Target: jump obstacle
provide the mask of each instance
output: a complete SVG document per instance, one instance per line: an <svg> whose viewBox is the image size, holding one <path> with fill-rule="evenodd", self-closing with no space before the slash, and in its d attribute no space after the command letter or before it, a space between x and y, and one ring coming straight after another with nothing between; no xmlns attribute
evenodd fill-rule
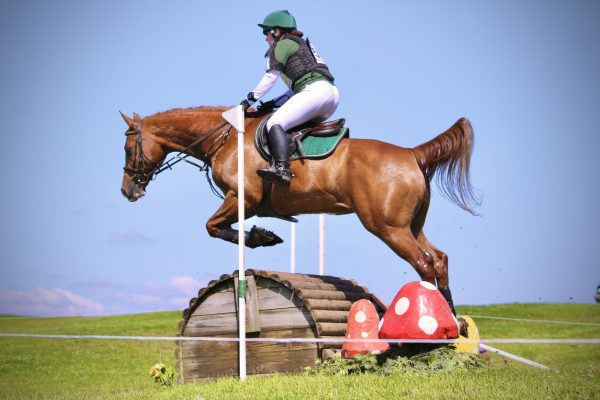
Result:
<svg viewBox="0 0 600 400"><path fill-rule="evenodd" d="M246 335L250 338L291 338L338 339L335 343L295 342L248 342L247 373L251 375L279 372L297 372L306 367L314 367L316 359L326 359L340 352L347 328L348 314L353 302L362 299L370 300L375 306L380 317L384 314L386 307L379 299L355 281L333 276L298 274L248 269L245 276L247 284L245 316ZM179 323L179 333L182 337L176 354L178 371L182 384L219 376L239 376L237 358L238 342L220 342L186 341L185 337L215 337L230 338L236 336L239 323L236 298L239 292L238 273L234 272L209 283L207 287L200 290L197 297L190 300L190 307L183 312L184 319Z"/></svg>

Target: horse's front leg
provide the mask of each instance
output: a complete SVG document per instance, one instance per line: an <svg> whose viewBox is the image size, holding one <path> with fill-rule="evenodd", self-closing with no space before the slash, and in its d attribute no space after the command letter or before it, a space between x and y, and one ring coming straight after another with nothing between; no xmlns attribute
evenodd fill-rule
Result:
<svg viewBox="0 0 600 400"><path fill-rule="evenodd" d="M225 197L223 204L207 222L206 227L209 235L229 242L237 244L239 240L239 232L231 227L232 224L238 222L238 196L230 190ZM254 248L262 246L272 246L283 242L282 239L272 232L259 227L253 226L251 230L244 232L245 236L245 244L247 247ZM254 212L249 210L248 204L245 204L246 218L254 216Z"/></svg>

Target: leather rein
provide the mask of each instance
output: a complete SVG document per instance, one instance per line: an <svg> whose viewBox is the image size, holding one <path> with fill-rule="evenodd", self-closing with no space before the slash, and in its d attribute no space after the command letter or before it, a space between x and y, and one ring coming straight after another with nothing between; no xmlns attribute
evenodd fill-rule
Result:
<svg viewBox="0 0 600 400"><path fill-rule="evenodd" d="M173 166L181 161L184 161L199 168L200 171L206 173L206 177L212 192L217 196L224 200L223 195L217 191L209 175L210 166L208 162L202 161L205 165L201 166L194 162L187 159L189 155L184 153L195 146L199 145L203 143L218 132L223 128L229 125L229 128L223 131L215 140L204 156L206 158L215 154L224 144L233 126L225 122L220 125L209 134L201 138L196 140L176 155L167 160L157 164L144 154L142 143L142 128L140 119L135 128L131 127L125 132L125 136L137 135L136 140L133 150L134 158L132 161L132 167L124 166L124 171L133 175L132 179L136 184L146 186L149 182L154 180L161 173L168 169L172 169ZM158 165L151 170L146 172L146 162ZM127 150L127 156L130 156L129 150Z"/></svg>

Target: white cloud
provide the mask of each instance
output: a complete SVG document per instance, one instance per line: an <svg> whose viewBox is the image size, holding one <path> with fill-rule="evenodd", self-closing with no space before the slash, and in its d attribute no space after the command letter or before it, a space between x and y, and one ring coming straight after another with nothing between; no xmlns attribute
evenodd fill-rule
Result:
<svg viewBox="0 0 600 400"><path fill-rule="evenodd" d="M0 314L12 314L32 316L91 316L172 310L182 310L188 307L189 300L197 295L198 290L206 285L189 276L175 276L163 282L148 281L136 286L132 286L117 282L107 281L95 281L86 285L79 284L79 288L90 288L95 292L95 297L104 299L103 305L67 290L59 288L50 289L38 287L28 291L16 291L0 289Z"/></svg>
<svg viewBox="0 0 600 400"><path fill-rule="evenodd" d="M192 277L186 276L177 276L170 279L170 285L174 290L185 293L188 293L192 295L200 289L200 283Z"/></svg>
<svg viewBox="0 0 600 400"><path fill-rule="evenodd" d="M105 309L102 305L61 288L48 289L39 287L28 291L15 291L0 289L0 313L34 316L64 316L87 315L100 315L105 314Z"/></svg>
<svg viewBox="0 0 600 400"><path fill-rule="evenodd" d="M187 307L190 298L196 296L199 289L204 286L195 279L189 276L176 276L171 278L165 283L158 283L151 281L147 281L141 286L133 288L126 293L121 293L120 299L130 303L134 306L140 306L149 311L165 310L182 309Z"/></svg>

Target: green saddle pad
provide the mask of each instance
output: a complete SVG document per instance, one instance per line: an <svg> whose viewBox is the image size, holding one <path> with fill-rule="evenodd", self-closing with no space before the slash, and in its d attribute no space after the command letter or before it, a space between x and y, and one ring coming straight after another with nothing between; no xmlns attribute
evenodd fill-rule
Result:
<svg viewBox="0 0 600 400"><path fill-rule="evenodd" d="M304 137L301 141L304 150L305 156L303 156L298 148L290 157L291 160L303 158L324 158L330 155L335 149L343 138L348 137L349 129L346 127L342 127L337 134L325 137L319 137L308 135Z"/></svg>
<svg viewBox="0 0 600 400"><path fill-rule="evenodd" d="M294 160L306 158L313 159L325 158L332 154L343 138L349 137L349 128L342 126L337 134L333 134L328 136L320 136L306 135L301 139L301 143L294 152L290 154L290 160ZM266 124L271 115L267 115L258 125L255 131L254 139L256 148L261 155L266 160L270 160L271 157L268 153L268 147L264 138ZM296 133L293 128L290 137L291 135L292 139ZM300 150L302 147L304 154Z"/></svg>

